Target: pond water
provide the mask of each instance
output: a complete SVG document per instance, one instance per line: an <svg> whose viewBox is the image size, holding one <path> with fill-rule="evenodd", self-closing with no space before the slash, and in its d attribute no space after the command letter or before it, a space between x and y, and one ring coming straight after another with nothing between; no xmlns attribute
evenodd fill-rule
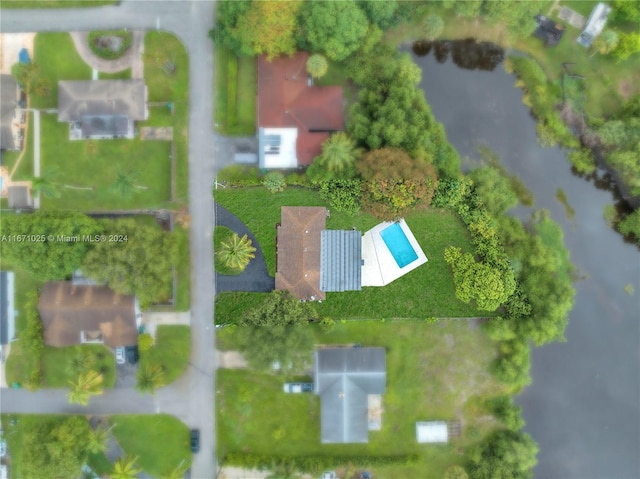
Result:
<svg viewBox="0 0 640 479"><path fill-rule="evenodd" d="M422 88L437 120L444 124L449 139L463 158L463 168L468 169L476 163L478 145L488 146L498 154L507 170L520 177L535 196L535 207L548 209L553 217L563 228L566 245L582 279L576 283L576 301L566 333L567 342L532 349L532 382L517 399L523 410L527 430L541 446L533 477L543 479L636 479L640 476L640 256L636 247L627 243L609 227L603 217L604 207L615 202L612 194L572 174L569 162L560 148L543 148L537 143L534 120L522 102L523 92L514 87L515 77L506 73L502 67L490 68L501 55L493 46L486 46L486 54L471 42L448 42L448 45L433 46L428 54L426 45L420 45L413 51L405 47L423 71ZM530 209L519 207L513 211L520 217L528 216ZM565 206L555 198L560 188L566 196ZM571 218L566 216L569 209L575 210ZM630 284L636 293L626 292Z"/></svg>

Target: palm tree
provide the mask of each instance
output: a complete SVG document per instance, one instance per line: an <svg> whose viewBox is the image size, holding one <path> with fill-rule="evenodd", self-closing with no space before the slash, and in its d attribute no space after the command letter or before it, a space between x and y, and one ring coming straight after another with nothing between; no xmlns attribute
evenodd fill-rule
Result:
<svg viewBox="0 0 640 479"><path fill-rule="evenodd" d="M96 355L89 351L80 347L76 349L75 354L71 358L67 366L67 372L73 376L77 376L84 372L90 370L94 365L96 361Z"/></svg>
<svg viewBox="0 0 640 479"><path fill-rule="evenodd" d="M356 146L356 142L343 132L338 132L325 141L322 145L322 153L320 156L320 163L329 171L335 173L343 173L349 170L353 170L357 159L358 159L362 151Z"/></svg>
<svg viewBox="0 0 640 479"><path fill-rule="evenodd" d="M138 176L136 172L131 171L127 173L118 172L115 180L110 189L114 192L119 193L123 197L127 198L132 196L135 193L137 193L144 189L148 189L148 187L136 184L135 182Z"/></svg>
<svg viewBox="0 0 640 479"><path fill-rule="evenodd" d="M34 193L39 193L43 196L49 198L60 198L61 196L60 185L54 181L54 175L50 173L39 177L33 177L31 180L32 185L32 189Z"/></svg>
<svg viewBox="0 0 640 479"><path fill-rule="evenodd" d="M328 70L328 63L325 57L319 54L312 54L308 59L306 64L307 72L314 78L320 78L326 74Z"/></svg>
<svg viewBox="0 0 640 479"><path fill-rule="evenodd" d="M90 434L87 446L87 450L91 453L96 453L105 452L107 448L111 429L115 426L105 427L104 425L100 425Z"/></svg>
<svg viewBox="0 0 640 479"><path fill-rule="evenodd" d="M110 475L111 479L136 479L138 473L142 472L142 469L135 464L139 457L122 456L115 462L113 471Z"/></svg>
<svg viewBox="0 0 640 479"><path fill-rule="evenodd" d="M252 246L252 242L245 233L241 239L237 233L233 233L228 240L222 241L219 249L217 253L219 257L227 267L239 270L244 270L251 259L255 258L255 254L256 248Z"/></svg>
<svg viewBox="0 0 640 479"><path fill-rule="evenodd" d="M164 369L159 365L153 365L155 366L141 368L138 372L136 389L143 393L147 392L153 395L157 388L163 387L165 385L164 378Z"/></svg>
<svg viewBox="0 0 640 479"><path fill-rule="evenodd" d="M103 389L102 385L103 379L103 375L96 371L92 370L79 375L75 382L69 381L72 388L68 394L69 402L86 406L89 400L92 395L99 395L103 393Z"/></svg>

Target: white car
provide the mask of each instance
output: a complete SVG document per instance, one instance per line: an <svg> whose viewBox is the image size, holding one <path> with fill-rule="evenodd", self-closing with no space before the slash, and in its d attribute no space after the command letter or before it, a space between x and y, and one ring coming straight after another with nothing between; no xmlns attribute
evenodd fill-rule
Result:
<svg viewBox="0 0 640 479"><path fill-rule="evenodd" d="M125 348L123 347L116 347L115 350L116 363L119 364L124 364L125 362Z"/></svg>

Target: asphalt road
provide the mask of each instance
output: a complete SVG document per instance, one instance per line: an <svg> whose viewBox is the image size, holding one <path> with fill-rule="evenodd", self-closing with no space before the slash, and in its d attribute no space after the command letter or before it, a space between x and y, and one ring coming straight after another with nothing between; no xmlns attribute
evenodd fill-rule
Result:
<svg viewBox="0 0 640 479"><path fill-rule="evenodd" d="M63 390L45 390L32 393L22 390L3 389L0 393L0 407L3 412L108 414L115 413L169 413L181 419L190 427L201 429L201 448L199 454L194 455L191 476L195 479L211 479L216 475L214 393L215 367L213 315L214 281L212 235L215 222L211 187L214 175L213 98L213 43L206 37L214 22L215 1L153 1L123 0L119 6L73 9L22 10L0 10L0 32L85 31L122 28L142 30L163 30L171 32L181 39L190 56L189 175L191 270L191 356L189 367L183 376L169 386L158 391L154 397L140 395L132 390L113 390L92 399L87 408L69 405Z"/></svg>

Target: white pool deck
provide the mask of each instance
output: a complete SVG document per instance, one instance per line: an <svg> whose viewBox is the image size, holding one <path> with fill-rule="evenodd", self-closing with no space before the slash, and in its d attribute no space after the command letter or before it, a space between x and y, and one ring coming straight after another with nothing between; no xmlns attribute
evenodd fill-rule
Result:
<svg viewBox="0 0 640 479"><path fill-rule="evenodd" d="M362 268L362 286L383 286L397 279L429 261L405 221L402 218L399 222L402 229L418 257L418 258L402 268L400 268L380 235L381 231L394 223L392 222L383 222L365 233L362 238L362 257L364 261Z"/></svg>

